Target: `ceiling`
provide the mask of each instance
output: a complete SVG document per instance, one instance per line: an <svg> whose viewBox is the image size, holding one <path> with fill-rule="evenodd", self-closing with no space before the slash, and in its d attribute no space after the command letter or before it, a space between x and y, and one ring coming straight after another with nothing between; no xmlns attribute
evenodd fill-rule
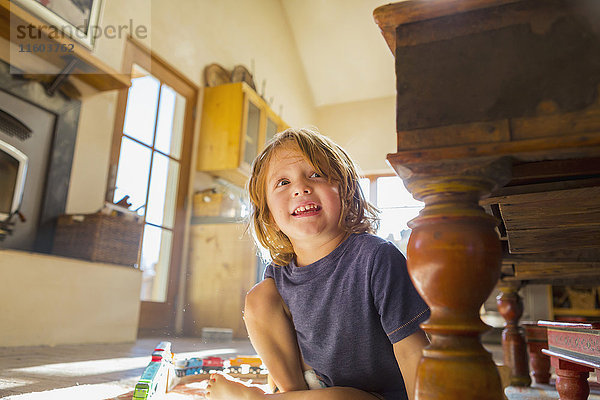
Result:
<svg viewBox="0 0 600 400"><path fill-rule="evenodd" d="M395 96L395 83L394 58L373 18L373 9L390 2L378 0L281 0L285 12L296 43L297 48L316 107L320 106Z"/></svg>

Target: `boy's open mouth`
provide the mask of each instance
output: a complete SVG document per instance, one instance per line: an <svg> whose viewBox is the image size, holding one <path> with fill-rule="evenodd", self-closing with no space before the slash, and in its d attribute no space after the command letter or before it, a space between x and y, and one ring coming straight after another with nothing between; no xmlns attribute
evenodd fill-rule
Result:
<svg viewBox="0 0 600 400"><path fill-rule="evenodd" d="M293 216L298 216L305 215L314 214L321 210L321 206L320 206L316 204L307 204L309 205L304 205L299 207L295 209L292 213Z"/></svg>

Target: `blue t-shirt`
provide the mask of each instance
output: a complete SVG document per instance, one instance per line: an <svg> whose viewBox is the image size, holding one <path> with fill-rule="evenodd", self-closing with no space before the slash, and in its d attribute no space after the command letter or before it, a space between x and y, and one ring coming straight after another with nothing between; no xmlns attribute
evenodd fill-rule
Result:
<svg viewBox="0 0 600 400"><path fill-rule="evenodd" d="M364 233L351 235L327 256L310 265L298 268L293 261L282 268L270 263L265 272L265 278L273 278L280 294L290 310L294 324L300 349L305 362L314 369L318 377L328 386L348 386L383 395L387 399L407 399L402 376L393 352L393 344L417 331L419 324L429 318L429 308L416 291L407 272L405 259L399 250L390 242L373 235Z"/></svg>

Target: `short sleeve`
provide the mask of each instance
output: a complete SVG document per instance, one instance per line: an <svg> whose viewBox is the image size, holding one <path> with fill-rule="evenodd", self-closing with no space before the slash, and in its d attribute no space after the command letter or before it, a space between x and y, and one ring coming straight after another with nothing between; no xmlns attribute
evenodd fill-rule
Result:
<svg viewBox="0 0 600 400"><path fill-rule="evenodd" d="M404 256L392 243L387 242L380 245L373 261L370 284L375 306L379 314L382 325L391 343L395 343L416 332L419 328L419 324L429 318L429 308L416 290L408 273Z"/></svg>
<svg viewBox="0 0 600 400"><path fill-rule="evenodd" d="M263 274L263 279L269 278L273 278L274 280L274 272L273 267L274 269L273 263L269 263L266 267Z"/></svg>

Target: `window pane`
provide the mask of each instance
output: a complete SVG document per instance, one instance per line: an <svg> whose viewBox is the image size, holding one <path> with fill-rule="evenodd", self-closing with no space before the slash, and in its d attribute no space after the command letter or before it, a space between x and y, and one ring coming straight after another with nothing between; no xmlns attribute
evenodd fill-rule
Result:
<svg viewBox="0 0 600 400"><path fill-rule="evenodd" d="M121 147L118 166L115 191L114 193L113 202L119 202L126 194L130 196L129 201L132 205L129 209L138 210L138 215L144 215L144 209L139 207L145 206L150 165L151 150L144 146L126 137L122 137Z"/></svg>
<svg viewBox="0 0 600 400"><path fill-rule="evenodd" d="M247 126L245 137L244 162L251 164L256 156L258 152L258 139L259 133L260 115L260 111L258 107L251 102L249 102Z"/></svg>
<svg viewBox="0 0 600 400"><path fill-rule="evenodd" d="M145 225L144 236L142 244L140 267L142 271L142 282L141 297L142 301L147 301L164 302L166 299L170 258L172 242L172 233L173 232L149 225Z"/></svg>
<svg viewBox="0 0 600 400"><path fill-rule="evenodd" d="M367 201L370 201L370 180L367 178L360 178L359 180L359 184L363 193L364 196Z"/></svg>
<svg viewBox="0 0 600 400"><path fill-rule="evenodd" d="M179 163L168 158L160 153L154 152L154 159L153 161L146 217L146 221L157 225L161 225L169 228L173 228L177 193L179 170Z"/></svg>
<svg viewBox="0 0 600 400"><path fill-rule="evenodd" d="M389 238L389 234L393 236L393 240L401 240L402 232L408 230L407 222L418 216L421 208L416 208L408 207L404 208L382 209L380 215L381 220L380 223L380 227L377 234L383 238Z"/></svg>
<svg viewBox="0 0 600 400"><path fill-rule="evenodd" d="M158 80L135 64L133 71L132 85L129 90L124 125L124 133L152 147L153 142L154 128L160 83Z"/></svg>
<svg viewBox="0 0 600 400"><path fill-rule="evenodd" d="M156 133L155 148L176 158L180 158L182 140L184 116L186 99L168 86L163 84L161 91Z"/></svg>
<svg viewBox="0 0 600 400"><path fill-rule="evenodd" d="M401 179L395 175L391 177L381 177L377 179L377 206L381 208L394 207L405 207L409 206L418 207L422 207L425 203L415 200L412 196L406 189Z"/></svg>

